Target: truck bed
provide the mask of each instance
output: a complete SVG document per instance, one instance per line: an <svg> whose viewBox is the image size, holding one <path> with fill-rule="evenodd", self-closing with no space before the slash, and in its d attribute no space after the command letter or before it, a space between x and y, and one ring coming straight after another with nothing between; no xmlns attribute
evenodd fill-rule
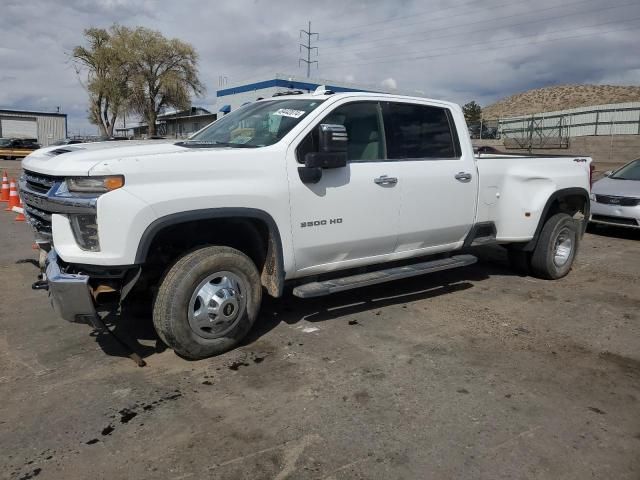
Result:
<svg viewBox="0 0 640 480"><path fill-rule="evenodd" d="M586 156L563 155L481 154L475 155L479 181L476 223L493 221L496 226L496 241L501 242L523 242L531 239L542 214L548 201L560 192L588 193L590 189L590 172L591 158Z"/></svg>

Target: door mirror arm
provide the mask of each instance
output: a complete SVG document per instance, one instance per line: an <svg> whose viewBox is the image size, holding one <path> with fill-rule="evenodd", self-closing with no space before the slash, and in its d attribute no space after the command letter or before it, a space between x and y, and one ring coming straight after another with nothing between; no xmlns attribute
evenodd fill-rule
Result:
<svg viewBox="0 0 640 480"><path fill-rule="evenodd" d="M309 167L305 166L303 167L298 167L298 171L300 179L301 179L302 183L307 184L315 184L319 182L322 177L322 169L318 167Z"/></svg>

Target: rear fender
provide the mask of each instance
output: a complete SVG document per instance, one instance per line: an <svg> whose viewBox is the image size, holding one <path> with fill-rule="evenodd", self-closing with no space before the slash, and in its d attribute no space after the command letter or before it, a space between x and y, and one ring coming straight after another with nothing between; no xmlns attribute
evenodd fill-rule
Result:
<svg viewBox="0 0 640 480"><path fill-rule="evenodd" d="M562 210L557 208L563 198L574 197L580 197L584 199L584 220L582 223L581 237L584 234L590 214L590 206L589 193L583 188L575 187L558 190L552 193L547 200L542 212L541 216L532 239L522 247L523 250L532 251L535 247L543 227L550 216ZM571 214L573 212L566 212Z"/></svg>

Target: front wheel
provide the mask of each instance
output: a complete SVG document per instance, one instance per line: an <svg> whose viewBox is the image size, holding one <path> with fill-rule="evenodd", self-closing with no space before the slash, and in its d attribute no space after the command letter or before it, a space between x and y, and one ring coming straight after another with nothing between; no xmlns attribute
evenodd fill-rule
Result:
<svg viewBox="0 0 640 480"><path fill-rule="evenodd" d="M262 290L259 273L254 263L244 254L236 249L220 246L202 247L185 255L174 264L164 277L154 302L153 319L156 330L161 339L179 355L192 359L199 359L222 353L236 346L247 334L258 316L261 300Z"/></svg>
<svg viewBox="0 0 640 480"><path fill-rule="evenodd" d="M549 279L558 279L567 275L571 268L579 245L579 223L566 213L558 213L549 218L542 229L536 246L531 257L531 268L534 275L540 278Z"/></svg>

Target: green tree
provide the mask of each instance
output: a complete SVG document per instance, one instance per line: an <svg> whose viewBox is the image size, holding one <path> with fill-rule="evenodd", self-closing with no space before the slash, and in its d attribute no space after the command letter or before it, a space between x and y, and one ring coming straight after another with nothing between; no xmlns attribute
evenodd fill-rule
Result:
<svg viewBox="0 0 640 480"><path fill-rule="evenodd" d="M482 115L482 110L480 106L475 101L471 101L463 106L462 108L464 115L466 121L468 125L480 122Z"/></svg>
<svg viewBox="0 0 640 480"><path fill-rule="evenodd" d="M199 78L197 65L198 55L192 46L177 39L167 39L159 32L140 27L133 29L113 24L109 29L89 28L84 33L86 45L73 48L72 59L81 82L89 94L89 120L99 126L102 136L112 136L115 123L119 116L129 111L140 114L147 123L149 135L156 135L156 122L158 114L167 107L182 109L190 107L192 94L199 95L204 94L204 87Z"/></svg>
<svg viewBox="0 0 640 480"><path fill-rule="evenodd" d="M118 49L114 44L113 39L120 35L120 27L114 25L111 29L91 28L85 30L84 35L86 46L77 46L73 49L72 58L76 72L80 78L80 82L87 91L89 96L89 121L99 127L102 136L112 136L116 120L127 108L128 84L128 65L126 51Z"/></svg>
<svg viewBox="0 0 640 480"><path fill-rule="evenodd" d="M167 39L159 32L139 27L134 30L128 30L122 34L122 40L130 52L131 72L129 87L130 91L129 104L131 109L142 116L147 123L149 136L155 135L157 115L167 107L182 109L190 107L192 93L198 97L206 91L199 78L197 65L198 55L192 46L178 39Z"/></svg>

